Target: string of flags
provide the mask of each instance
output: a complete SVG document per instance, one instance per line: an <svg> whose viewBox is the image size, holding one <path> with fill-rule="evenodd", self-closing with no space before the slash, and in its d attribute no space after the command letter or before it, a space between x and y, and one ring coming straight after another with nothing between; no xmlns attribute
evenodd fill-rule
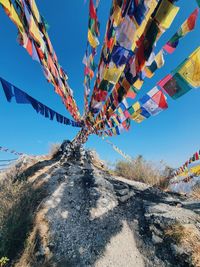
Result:
<svg viewBox="0 0 200 267"><path fill-rule="evenodd" d="M188 92L193 88L198 88L200 85L200 47L199 47L173 71L157 83L157 85L146 94L137 101L131 106L129 107L126 101L122 101L122 103L117 111L116 117L112 116L110 120L112 126L118 129L118 135L125 130L118 127L127 120L131 119L138 123L140 123L146 119L156 115L162 111L168 108L166 93L175 100ZM109 136L116 135L112 129L103 131L103 136ZM157 88L160 87L161 89ZM99 133L102 134L102 132Z"/></svg>
<svg viewBox="0 0 200 267"><path fill-rule="evenodd" d="M155 55L153 54L147 65L144 70L145 74L146 77L150 78L154 75L156 70L159 69L164 66L165 61L164 60L164 53L167 52L168 54L172 54L178 46L180 42L180 40L186 36L189 33L193 31L196 25L197 20L199 12L199 8L196 8L191 14L183 23L173 36L169 39L159 52Z"/></svg>
<svg viewBox="0 0 200 267"><path fill-rule="evenodd" d="M19 152L13 149L8 148L3 146L0 146L0 152L8 153L12 154L16 156L22 157L23 156L27 156L27 155L31 157L37 157L36 155L27 154L22 152ZM0 160L0 162L13 162L17 160L19 158L15 158L15 159L4 160ZM47 157L47 155L46 155L39 156L40 159L46 159Z"/></svg>
<svg viewBox="0 0 200 267"><path fill-rule="evenodd" d="M99 115L97 117L96 121L104 118L108 120L124 97L132 85L138 90L140 89L143 83L142 72L155 47L155 44L168 27L169 28L172 22L179 10L179 8L172 4L169 0L164 1L152 1L143 3L143 7L140 11L141 6L138 4L132 10L132 6L128 2L122 6L121 20L120 24L115 27L114 26L113 18L111 25L112 37L114 34L114 44L110 53L106 61L104 59L100 60L100 64L103 65L102 77L98 83L98 86L94 87L93 97L91 101L91 108L96 107L92 111L96 113L100 111ZM112 8L114 10L119 8L118 4ZM110 96L107 99L108 92L111 92ZM141 24L143 26L143 30L141 33ZM128 32L132 30L132 35ZM98 97L98 93L100 93L101 97ZM113 12L112 17L115 17ZM138 32L136 29L139 27Z"/></svg>
<svg viewBox="0 0 200 267"><path fill-rule="evenodd" d="M17 27L18 31L18 40L19 44L25 48L33 60L37 61L42 67L45 76L48 82L52 83L54 87L56 93L61 97L64 104L72 116L76 121L80 121L80 114L76 103L73 96L73 92L67 82L68 78L65 72L58 62L57 56L54 50L47 32L48 26L44 18L40 14L36 4L35 0L13 0L15 1L7 0L0 0L0 3L8 16L14 23Z"/></svg>
<svg viewBox="0 0 200 267"><path fill-rule="evenodd" d="M99 23L97 15L97 11L99 3L99 0L96 0L96 4L95 6L93 0L90 0L89 5L89 12L88 31L88 35L87 46L85 54L83 60L83 64L85 65L84 70L84 114L87 114L89 110L89 103L88 99L90 94L90 87L91 81L94 76L95 68L96 70L96 65L94 61L94 58L97 52L96 49L99 44L98 35L99 37Z"/></svg>
<svg viewBox="0 0 200 267"><path fill-rule="evenodd" d="M26 155L24 153L15 151L16 150L11 149L1 146L0 147L0 152L6 152L17 156L21 156Z"/></svg>
<svg viewBox="0 0 200 267"><path fill-rule="evenodd" d="M200 159L200 150L196 152L183 164L183 165L176 170L174 171L173 176L177 176L184 172L188 172L188 168L189 164L194 163L192 162L199 161Z"/></svg>
<svg viewBox="0 0 200 267"><path fill-rule="evenodd" d="M177 47L179 43L180 39L187 35L187 34L193 30L194 30L196 23L199 11L199 10L197 7L188 18L181 26L178 30L168 41L163 48L166 52L171 53L175 52L174 51Z"/></svg>
<svg viewBox="0 0 200 267"><path fill-rule="evenodd" d="M199 9L195 9L189 17L182 25L179 29L176 34L175 33L171 39L170 37L170 39L157 55L152 54L151 58L147 64L147 65L144 70L143 76L146 77L151 78L154 74L156 70L164 66L165 61L164 60L164 49L169 53L175 52L174 51L177 47L180 39L187 35L187 33L191 32L194 28L196 24L197 16L198 18ZM133 87L131 87L128 92L126 96L126 98L134 99L136 96L138 91ZM113 115L112 113L111 119L114 115L114 117L118 117L122 112L121 111L120 104L114 113ZM169 49L170 44L171 45L171 49ZM126 99L122 100L126 102Z"/></svg>
<svg viewBox="0 0 200 267"><path fill-rule="evenodd" d="M114 117L118 119L118 113L122 113L120 109L120 106L123 101L126 101L126 99L122 100L119 104L118 102L120 101L116 101L117 97L117 95L115 91L114 91L111 96L112 104L108 104L106 108L103 110L107 112L105 120L108 122L110 118ZM188 32L193 30L195 26L198 13L198 9L195 9L195 10L190 16L183 24L178 32L182 32L182 37L186 35ZM148 69L150 73L150 69L151 71L151 77L154 70L154 73L156 69L161 67L164 65L163 50L160 51L154 59L150 66L152 66ZM102 130L105 126L105 124L103 124L103 113L100 112L96 119L96 124L98 128L97 129ZM137 94L139 90L139 88L134 87L136 86L130 86L132 87L128 90L127 97L133 99ZM149 72L146 76L147 71L147 67L145 67L145 71L143 73L143 80L148 74L148 77L150 77ZM109 115L108 109L109 105L113 109ZM123 88L119 90L127 90ZM98 124L97 120L98 121L100 122ZM129 83L128 86L129 88Z"/></svg>
<svg viewBox="0 0 200 267"><path fill-rule="evenodd" d="M111 142L108 140L102 139L106 141L105 142L109 144L109 146L110 144L112 148L119 154L124 158L131 163L133 162L133 160L130 156L125 153L115 145Z"/></svg>
<svg viewBox="0 0 200 267"><path fill-rule="evenodd" d="M51 120L53 120L55 117L57 122L62 124L74 126L72 127L82 127L82 123L74 121L58 113L40 102L23 91L7 81L0 77L0 81L2 85L3 90L5 94L7 101L10 102L12 101L12 98L15 98L17 104L30 104L35 111L39 114Z"/></svg>

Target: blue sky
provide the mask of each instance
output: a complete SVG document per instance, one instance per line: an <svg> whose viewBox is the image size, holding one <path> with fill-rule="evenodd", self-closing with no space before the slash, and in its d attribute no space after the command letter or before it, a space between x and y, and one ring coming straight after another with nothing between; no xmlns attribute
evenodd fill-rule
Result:
<svg viewBox="0 0 200 267"><path fill-rule="evenodd" d="M200 94L199 89L195 89L175 101L168 97L169 109L156 116L149 119L140 124L132 122L131 130L117 137L113 137L111 141L128 154L134 157L139 154L143 155L147 160L158 162L162 160L174 167L178 167L200 147L200 125L199 121L200 111ZM88 17L88 9L83 0L76 0L72 1L58 0L54 3L49 1L36 0L41 14L43 14L50 26L49 34L60 63L68 74L70 87L74 90L74 95L81 112L83 108L83 67L82 60L86 45ZM72 139L76 134L78 129L52 122L35 113L30 106L13 104L8 104L1 88L0 91L0 145L29 154L46 154L50 144L60 142L64 139ZM66 116L70 117L58 95L54 93L53 86L46 81L39 64L31 59L27 52L16 42L17 29L5 14L2 8L0 8L0 49L1 53L0 68L0 76L6 79L38 100ZM188 35L180 43L177 50L173 54L166 57L165 67L157 71L153 79L147 79L139 97L149 90L162 78L172 70L188 56L200 43L199 33L200 25L200 19L198 19L196 30ZM197 6L195 0L187 1L177 1L180 10L170 29L163 35L157 45L157 51L164 44ZM96 136L91 136L85 147L95 148L100 155L102 159L112 162L121 158L109 145ZM101 44L104 36L106 22L108 18L111 0L101 0L99 10L99 18L101 25ZM0 159L14 157L0 152Z"/></svg>

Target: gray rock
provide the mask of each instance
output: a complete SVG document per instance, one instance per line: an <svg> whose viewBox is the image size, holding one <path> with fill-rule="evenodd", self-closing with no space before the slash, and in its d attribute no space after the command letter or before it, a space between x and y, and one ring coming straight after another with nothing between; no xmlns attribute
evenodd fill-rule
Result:
<svg viewBox="0 0 200 267"><path fill-rule="evenodd" d="M154 234L156 233L152 233L152 241L154 244L158 244L163 242L163 239L156 235Z"/></svg>

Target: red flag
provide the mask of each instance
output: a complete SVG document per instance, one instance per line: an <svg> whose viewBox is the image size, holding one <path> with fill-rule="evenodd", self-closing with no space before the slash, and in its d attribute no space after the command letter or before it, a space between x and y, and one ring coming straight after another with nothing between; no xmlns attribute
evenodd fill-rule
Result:
<svg viewBox="0 0 200 267"><path fill-rule="evenodd" d="M193 30L195 28L196 22L198 16L199 10L199 8L196 8L194 11L189 17L187 21L188 26L189 30Z"/></svg>
<svg viewBox="0 0 200 267"><path fill-rule="evenodd" d="M196 161L197 160L199 160L199 155L197 151L195 154Z"/></svg>
<svg viewBox="0 0 200 267"><path fill-rule="evenodd" d="M94 5L93 0L90 0L90 10L89 8L90 17L95 20L97 19L97 17L96 10Z"/></svg>

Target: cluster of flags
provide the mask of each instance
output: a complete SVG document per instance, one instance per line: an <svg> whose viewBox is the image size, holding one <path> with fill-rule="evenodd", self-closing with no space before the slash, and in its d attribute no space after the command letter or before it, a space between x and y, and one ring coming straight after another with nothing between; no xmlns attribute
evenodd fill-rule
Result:
<svg viewBox="0 0 200 267"><path fill-rule="evenodd" d="M196 152L183 164L183 165L176 170L174 171L173 176L177 176L184 172L188 172L188 166L192 163L196 161L199 161L200 159L200 150Z"/></svg>
<svg viewBox="0 0 200 267"><path fill-rule="evenodd" d="M104 121L110 118L122 101L130 89L136 93L139 91L143 83L143 71L152 54L156 43L165 30L170 27L172 22L179 10L172 2L167 0L161 1L144 1L140 2L136 1L113 1L111 12L107 26L107 30L101 56L96 80L92 96L90 108L91 114L88 115L88 121L92 115L98 113L94 123L97 130L102 130L106 127Z"/></svg>
<svg viewBox="0 0 200 267"><path fill-rule="evenodd" d="M84 114L87 114L89 110L89 104L88 100L90 93L90 87L91 81L94 76L95 68L96 70L96 65L94 61L94 58L97 52L96 50L99 43L98 37L100 33L99 32L99 23L97 15L97 11L99 3L99 0L96 0L96 4L95 5L93 0L90 0L89 5L89 10L88 31L88 37L86 51L83 60L83 64L85 65L84 70Z"/></svg>
<svg viewBox="0 0 200 267"><path fill-rule="evenodd" d="M112 116L109 121L105 121L110 129L99 132L100 136L110 136L117 135L113 129L118 129L117 133L119 136L127 128L122 126L127 122L130 123L130 119L138 123L140 123L146 119L156 115L168 108L167 98L166 93L173 99L177 99L188 92L193 88L198 88L200 85L200 47L199 47L187 58L173 71L158 82L157 81L157 85L137 101L130 106L128 104L126 100L123 100L116 112L117 116Z"/></svg>
<svg viewBox="0 0 200 267"><path fill-rule="evenodd" d="M151 78L157 69L163 67L165 62L164 58L166 53L171 54L176 49L181 38L185 37L188 33L194 30L198 16L199 8L196 8L191 14L183 23L177 31L167 42L159 52L155 56L154 49L156 43L161 36L171 25L179 10L179 8L174 5L173 1L166 0L160 1L145 1L141 3L134 1L113 1L108 22L103 46L97 72L96 79L90 105L90 110L87 115L85 123L90 131L101 136L109 136L118 135L130 128L130 119L140 123L145 119L157 114L168 107L166 93L162 86L157 85L154 89L160 90L155 96L151 96L152 90L135 103L130 105L129 102L134 99L142 87L145 78ZM144 109L151 104L152 111ZM197 65L195 68L200 64L196 61ZM143 46L144 42L147 45Z"/></svg>
<svg viewBox="0 0 200 267"><path fill-rule="evenodd" d="M83 127L82 123L74 121L58 113L52 109L48 107L29 95L23 91L7 81L0 77L0 81L2 85L3 90L5 94L7 101L10 102L12 101L12 98L15 98L16 103L19 104L30 104L35 111L39 114L51 120L53 120L55 117L57 122L62 124L74 126L72 127Z"/></svg>
<svg viewBox="0 0 200 267"><path fill-rule="evenodd" d="M116 92L112 93L110 98L114 104L108 105L105 112L106 116L100 112L96 119L97 130L105 129L106 126L112 123L113 118L115 118L116 125L114 126L116 127L122 123L122 120L129 119L132 114L131 119L135 120L136 122L140 122L144 119L150 117L148 113L145 112L145 116L144 117L141 113L144 113L139 107L138 103L135 103L129 107L128 103L128 99L134 99L138 93L139 89L132 85L128 90L126 97L118 104L116 101L116 106L114 102L117 96ZM146 77L152 77L156 70L156 69L161 68L164 64L164 48L156 55L152 54L143 71L142 70L143 79ZM181 32L181 37L185 36L188 32L194 29L199 9L195 9L195 10L183 24L178 32ZM196 62L195 69L190 69L189 74L194 77L191 80L195 78L196 80L200 80L200 75L197 71L199 67L200 63L197 59ZM115 111L109 115L109 106ZM162 99L164 99L164 94L166 91L159 93L162 95ZM138 120L138 108L142 116L142 118L140 115ZM187 60L191 63L191 58ZM193 76L196 72L196 78ZM127 86L127 82L123 85ZM193 54L190 57L194 58ZM120 108L124 106L125 103L125 108ZM105 116L103 121L102 116ZM168 107L165 105L164 109ZM186 25L190 25L187 28ZM103 123L105 119L106 123ZM192 87L196 87L196 85ZM115 98L114 96L115 93ZM134 104L134 108L133 107Z"/></svg>
<svg viewBox="0 0 200 267"><path fill-rule="evenodd" d="M94 134L102 137L119 135L125 131L129 131L132 121L140 123L146 119L156 115L168 108L167 95L174 99L177 99L192 89L200 86L200 46L173 71L161 80L148 92L137 101L133 101L141 90L146 78L151 78L157 70L164 66L166 55L174 52L182 38L194 30L198 16L200 4L199 0L197 0L198 6L183 23L157 54L154 53L156 45L162 35L172 24L180 9L176 4L177 0L153 0L149 1L125 0L113 0L106 28L105 36L100 56L98 68L94 61L99 43L99 22L97 14L100 0L89 0L89 13L86 51L83 59L84 69L84 113L82 117L73 96L73 92L68 83L68 77L59 63L47 32L48 26L45 20L39 13L35 0L0 0L0 2L9 18L16 24L18 31L18 41L27 51L32 58L40 63L44 72L46 79L53 84L56 93L60 95L64 104L74 119L73 121L59 114L17 88L4 80L2 84L7 98L10 91L10 99L15 96L16 102L21 101L32 105L37 112L52 120L54 116L58 122L82 128L75 139L79 143L86 142L89 135ZM95 76L94 85L90 101L91 81ZM21 100L18 99L21 94Z"/></svg>
<svg viewBox="0 0 200 267"><path fill-rule="evenodd" d="M65 106L72 116L76 121L80 121L80 114L76 103L74 99L72 90L67 82L68 78L65 72L58 62L57 56L54 50L47 32L48 26L44 18L40 14L36 4L35 0L0 0L0 3L9 17L15 24L18 30L18 40L21 46L25 48L34 61L39 62L42 67L45 76L48 82L52 83L54 87L56 93L60 95Z"/></svg>

